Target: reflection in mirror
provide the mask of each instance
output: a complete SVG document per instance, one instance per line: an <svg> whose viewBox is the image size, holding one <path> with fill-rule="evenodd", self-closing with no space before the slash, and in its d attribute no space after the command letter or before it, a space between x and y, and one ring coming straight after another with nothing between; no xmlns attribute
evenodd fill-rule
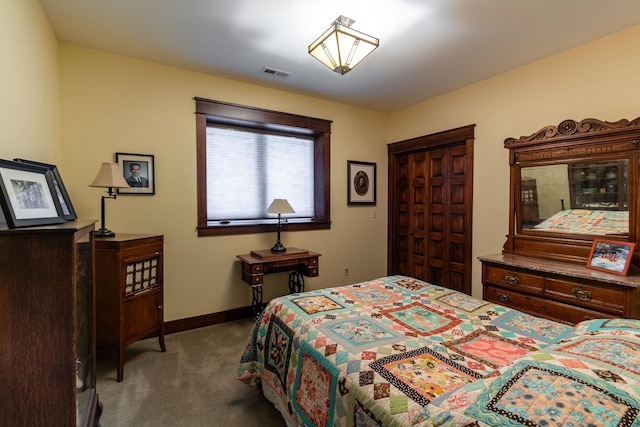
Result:
<svg viewBox="0 0 640 427"><path fill-rule="evenodd" d="M628 159L597 162L544 165L520 168L520 183L521 225L522 229L567 233L610 236L615 235L629 235L628 190Z"/></svg>

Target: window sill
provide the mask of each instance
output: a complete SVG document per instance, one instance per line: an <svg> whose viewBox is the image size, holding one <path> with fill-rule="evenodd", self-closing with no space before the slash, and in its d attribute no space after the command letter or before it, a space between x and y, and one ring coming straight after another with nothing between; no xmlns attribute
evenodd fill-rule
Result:
<svg viewBox="0 0 640 427"><path fill-rule="evenodd" d="M246 234L254 234L268 232L276 232L277 228L275 223L245 223L241 224L237 223L221 224L218 222L212 222L205 227L197 227L198 237ZM330 229L331 221L314 221L294 222L290 221L283 224L282 232L286 232Z"/></svg>

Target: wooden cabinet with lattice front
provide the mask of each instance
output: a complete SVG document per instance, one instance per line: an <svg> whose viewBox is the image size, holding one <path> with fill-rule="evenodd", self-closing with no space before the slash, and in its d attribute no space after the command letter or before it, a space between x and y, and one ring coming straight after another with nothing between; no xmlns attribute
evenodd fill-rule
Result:
<svg viewBox="0 0 640 427"><path fill-rule="evenodd" d="M114 347L117 352L117 381L123 381L124 361L124 347L141 339L157 335L161 351L166 351L164 340L163 297L163 235L118 234L114 237L96 238L96 334L98 347Z"/></svg>

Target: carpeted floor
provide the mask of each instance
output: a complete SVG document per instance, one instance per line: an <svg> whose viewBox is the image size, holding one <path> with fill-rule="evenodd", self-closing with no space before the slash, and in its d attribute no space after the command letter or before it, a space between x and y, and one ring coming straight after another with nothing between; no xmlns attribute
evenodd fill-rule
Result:
<svg viewBox="0 0 640 427"><path fill-rule="evenodd" d="M124 382L116 382L116 355L114 350L97 349L97 391L103 406L101 421L102 427L144 427L173 426L196 427L203 426L246 427L254 426L269 427L282 427L286 425L277 410L260 393L235 379L236 367L243 351L253 323L251 318L165 336L167 353L161 353L157 338L142 340L125 348Z"/></svg>

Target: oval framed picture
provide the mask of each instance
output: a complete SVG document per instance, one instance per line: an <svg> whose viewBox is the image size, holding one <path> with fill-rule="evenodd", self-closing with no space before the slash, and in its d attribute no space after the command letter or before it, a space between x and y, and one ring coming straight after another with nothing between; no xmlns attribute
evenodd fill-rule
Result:
<svg viewBox="0 0 640 427"><path fill-rule="evenodd" d="M376 205L376 163L347 160L347 185L348 205Z"/></svg>

